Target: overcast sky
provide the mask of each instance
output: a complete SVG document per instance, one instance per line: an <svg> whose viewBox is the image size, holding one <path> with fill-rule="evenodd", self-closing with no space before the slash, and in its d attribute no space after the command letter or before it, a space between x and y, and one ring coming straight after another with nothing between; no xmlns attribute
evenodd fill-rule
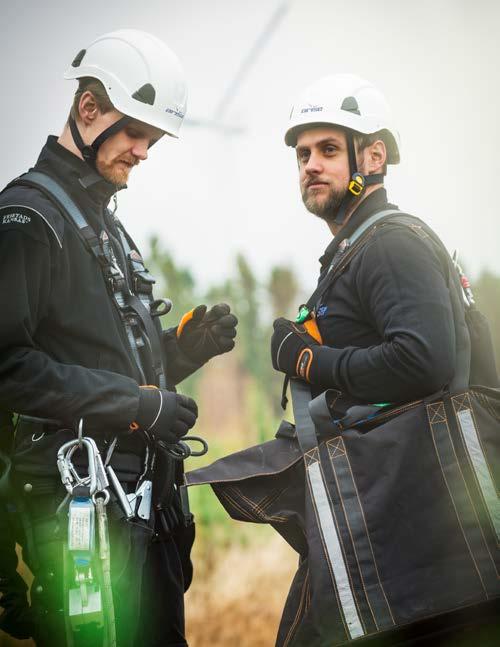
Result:
<svg viewBox="0 0 500 647"><path fill-rule="evenodd" d="M102 33L120 28L139 28L159 36L176 52L186 71L189 85L188 117L219 120L215 110L245 56L279 4L287 4L287 12L234 97L224 108L224 121L245 131L231 135L204 128L183 127L181 140L163 140L151 151L149 160L133 171L127 190L119 195L119 216L145 252L149 235L156 231L180 263L189 266L203 286L222 279L232 268L236 252L243 251L264 279L272 264L292 262L305 289L313 288L318 270L317 259L330 239L326 226L304 210L299 196L294 152L282 143L292 102L305 86L321 76L337 72L356 72L379 86L392 106L402 138L402 164L391 168L386 182L391 200L427 221L452 249L456 247L474 275L484 266L500 274L498 180L500 93L499 55L500 3L495 0L387 0L347 3L334 0L200 0L131 2L112 0L75 3L20 1L2 4L0 74L3 153L0 158L0 181L2 185L32 165L47 135L61 132L76 84L61 77L77 52Z"/></svg>

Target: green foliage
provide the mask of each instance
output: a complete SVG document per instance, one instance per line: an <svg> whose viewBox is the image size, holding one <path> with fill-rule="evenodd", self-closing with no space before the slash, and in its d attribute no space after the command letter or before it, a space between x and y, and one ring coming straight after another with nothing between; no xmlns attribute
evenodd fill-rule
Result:
<svg viewBox="0 0 500 647"><path fill-rule="evenodd" d="M195 289L195 280L190 270L177 264L171 253L164 248L156 235L150 238L150 254L148 260L148 264L153 275L159 282L159 286L164 293L173 303L172 315L176 316L175 323L169 325L175 325L185 312L187 312L197 304Z"/></svg>
<svg viewBox="0 0 500 647"><path fill-rule="evenodd" d="M474 282L473 290L478 308L481 310L488 320L491 330L496 359L497 367L500 368L500 276L494 274L488 270L483 270L477 281Z"/></svg>
<svg viewBox="0 0 500 647"><path fill-rule="evenodd" d="M271 271L268 286L268 291L270 296L273 318L284 317L290 318L294 317L297 309L297 305L296 301L299 288L296 278L292 269L284 266L275 266Z"/></svg>

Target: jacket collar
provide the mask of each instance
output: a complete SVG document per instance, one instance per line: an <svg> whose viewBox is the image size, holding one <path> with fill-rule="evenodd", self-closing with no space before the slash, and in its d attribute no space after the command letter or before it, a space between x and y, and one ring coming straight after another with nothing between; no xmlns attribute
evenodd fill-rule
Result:
<svg viewBox="0 0 500 647"><path fill-rule="evenodd" d="M388 203L386 189L382 187L372 193L364 200L360 204L355 210L348 221L328 245L323 254L319 259L322 270L329 265L342 240L349 238L354 231L366 220L372 215L377 212L387 208L393 208L397 209L396 205Z"/></svg>
<svg viewBox="0 0 500 647"><path fill-rule="evenodd" d="M46 143L41 152L37 161L37 166L47 166L57 178L70 185L73 191L78 187L96 204L106 206L113 194L127 186L117 186L107 181L89 166L86 162L75 155L57 142L57 137L49 136Z"/></svg>

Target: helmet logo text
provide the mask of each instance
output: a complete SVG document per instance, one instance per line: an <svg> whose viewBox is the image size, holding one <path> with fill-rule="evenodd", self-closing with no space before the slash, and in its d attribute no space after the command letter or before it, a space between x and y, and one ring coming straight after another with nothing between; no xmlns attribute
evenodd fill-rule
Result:
<svg viewBox="0 0 500 647"><path fill-rule="evenodd" d="M305 107L301 109L301 114L305 114L315 112L319 112L323 110L322 106L313 105L309 104L308 107Z"/></svg>

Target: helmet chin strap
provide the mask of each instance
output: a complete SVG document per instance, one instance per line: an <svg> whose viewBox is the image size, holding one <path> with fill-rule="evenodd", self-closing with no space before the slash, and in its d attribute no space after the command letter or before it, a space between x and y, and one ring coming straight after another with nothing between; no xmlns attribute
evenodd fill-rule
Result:
<svg viewBox="0 0 500 647"><path fill-rule="evenodd" d="M350 179L347 191L340 205L334 220L334 224L343 225L347 215L347 212L357 198L361 196L365 190L367 186L384 182L384 176L382 173L365 176L357 170L357 163L356 159L353 134L350 130L346 130L346 138L348 154Z"/></svg>
<svg viewBox="0 0 500 647"><path fill-rule="evenodd" d="M75 120L70 115L69 122L70 130L75 144L79 150L85 162L91 166L93 170L97 170L96 165L97 154L100 146L109 138L125 127L128 123L132 121L132 117L124 116L106 129L88 146L84 143Z"/></svg>

